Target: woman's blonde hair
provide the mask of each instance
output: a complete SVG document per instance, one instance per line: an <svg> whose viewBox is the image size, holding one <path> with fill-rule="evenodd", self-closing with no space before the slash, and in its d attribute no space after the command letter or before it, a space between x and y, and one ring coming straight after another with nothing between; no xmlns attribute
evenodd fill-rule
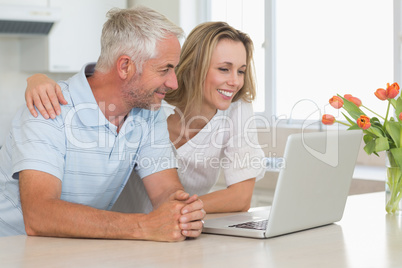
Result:
<svg viewBox="0 0 402 268"><path fill-rule="evenodd" d="M248 102L254 100L256 91L255 86L253 52L253 44L251 38L246 34L232 27L224 22L207 22L201 24L194 28L187 38L183 45L180 60L176 72L178 83L178 89L170 92L165 96L165 100L169 103L181 109L185 116L192 110L201 108L203 97L203 92L204 84L209 67L213 51L220 40L225 39L242 42L246 50L247 59L246 60L246 69L243 87L239 91L234 97L232 102L242 99Z"/></svg>

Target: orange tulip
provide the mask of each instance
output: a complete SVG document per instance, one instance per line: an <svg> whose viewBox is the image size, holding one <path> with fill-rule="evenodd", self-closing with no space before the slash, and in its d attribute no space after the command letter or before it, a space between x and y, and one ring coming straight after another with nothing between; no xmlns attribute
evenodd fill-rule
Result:
<svg viewBox="0 0 402 268"><path fill-rule="evenodd" d="M330 125L334 124L335 120L334 116L328 114L324 114L322 117L322 123L326 125Z"/></svg>
<svg viewBox="0 0 402 268"><path fill-rule="evenodd" d="M387 96L386 90L382 88L378 88L375 93L374 93L377 98L381 100L386 100L388 99Z"/></svg>
<svg viewBox="0 0 402 268"><path fill-rule="evenodd" d="M396 97L399 93L400 88L398 83L394 82L396 83L391 84L387 83L387 89L384 89L380 88L373 94L377 95L375 96L381 100L392 99Z"/></svg>
<svg viewBox="0 0 402 268"><path fill-rule="evenodd" d="M396 97L399 93L399 88L400 90L398 83L393 83L391 86L388 82L387 84L387 88L386 90L388 99L392 99Z"/></svg>
<svg viewBox="0 0 402 268"><path fill-rule="evenodd" d="M357 125L364 130L368 129L368 127L369 129L371 125L370 121L370 118L364 115L361 115L357 120Z"/></svg>
<svg viewBox="0 0 402 268"><path fill-rule="evenodd" d="M362 104L361 100L359 98L355 97L354 97L350 94L346 94L345 93L344 98L353 103L358 107L360 107Z"/></svg>
<svg viewBox="0 0 402 268"><path fill-rule="evenodd" d="M330 105L336 109L338 109L342 108L344 103L342 99L338 96L333 96L329 101Z"/></svg>
<svg viewBox="0 0 402 268"><path fill-rule="evenodd" d="M402 111L399 115L399 120L401 120L402 122Z"/></svg>

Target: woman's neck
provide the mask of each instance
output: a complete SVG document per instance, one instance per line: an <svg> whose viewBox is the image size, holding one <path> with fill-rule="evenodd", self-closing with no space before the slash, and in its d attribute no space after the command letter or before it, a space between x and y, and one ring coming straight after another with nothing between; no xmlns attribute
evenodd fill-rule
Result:
<svg viewBox="0 0 402 268"><path fill-rule="evenodd" d="M175 115L173 113L167 120L168 124L168 128L171 140L174 144L176 148L180 147L199 133L209 122L213 118L217 111L216 109L214 112L210 109L209 110L203 109L199 110L197 109L193 110L185 115L181 109L176 107Z"/></svg>
<svg viewBox="0 0 402 268"><path fill-rule="evenodd" d="M200 109L194 109L188 112L184 117L185 124L187 128L200 131L202 129L207 125L210 120L214 117L217 112L217 109L215 108L208 107L204 105L202 105Z"/></svg>

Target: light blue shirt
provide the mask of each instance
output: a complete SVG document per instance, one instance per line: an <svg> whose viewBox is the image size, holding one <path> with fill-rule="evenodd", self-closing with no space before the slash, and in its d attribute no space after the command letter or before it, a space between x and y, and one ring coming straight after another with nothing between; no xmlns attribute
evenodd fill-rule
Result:
<svg viewBox="0 0 402 268"><path fill-rule="evenodd" d="M0 236L25 234L24 226L19 193L18 180L20 171L30 169L46 172L56 177L62 181L62 188L61 199L70 202L87 205L95 208L107 210L111 209L125 185L133 168L143 178L149 175L163 170L177 167L167 129L166 117L162 110L154 111L136 108L132 109L118 133L117 128L106 119L100 109L92 93L84 72L85 66L82 71L66 81L59 82L65 98L69 104L62 106L62 114L53 120L46 120L42 117L34 118L26 107L21 108L13 120L11 130L4 145L0 151Z"/></svg>

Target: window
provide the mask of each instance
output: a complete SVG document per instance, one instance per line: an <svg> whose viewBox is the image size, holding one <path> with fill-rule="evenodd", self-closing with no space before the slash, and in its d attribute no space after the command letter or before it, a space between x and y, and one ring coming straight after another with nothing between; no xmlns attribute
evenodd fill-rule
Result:
<svg viewBox="0 0 402 268"><path fill-rule="evenodd" d="M342 95L349 93L362 99L367 107L376 107L379 111L386 109L386 103L380 103L372 93L379 87L385 87L387 82L393 82L393 0L339 0L333 1L311 0L281 0L276 2L276 95L277 109L274 114L289 116L293 107L292 119L306 119L316 108L309 102L301 102L294 106L299 101L307 98L312 100L321 108L328 108L328 98L337 93Z"/></svg>
<svg viewBox="0 0 402 268"><path fill-rule="evenodd" d="M256 112L263 112L268 119L273 115L287 119L291 114L294 121L310 119L318 120L317 106L322 112L336 114L328 104L329 98L336 94L351 94L362 99L367 107L374 108L381 113L386 107L386 102L380 103L373 94L377 88L385 87L387 82L394 83L393 20L393 0L387 0L281 0L253 1L233 0L210 0L210 20L223 20L249 34L253 40L256 50L255 57L257 73L258 93L254 108ZM267 43L262 36L266 24ZM263 58L268 59L264 65Z"/></svg>
<svg viewBox="0 0 402 268"><path fill-rule="evenodd" d="M257 97L253 104L255 112L263 112L265 109L265 83L264 79L265 65L264 61L265 57L264 43L265 39L264 30L265 32L264 13L264 0L251 0L253 1L245 0L210 0L210 16L207 20L214 21L225 21L233 27L248 34L253 41L254 47L254 60L257 84Z"/></svg>

